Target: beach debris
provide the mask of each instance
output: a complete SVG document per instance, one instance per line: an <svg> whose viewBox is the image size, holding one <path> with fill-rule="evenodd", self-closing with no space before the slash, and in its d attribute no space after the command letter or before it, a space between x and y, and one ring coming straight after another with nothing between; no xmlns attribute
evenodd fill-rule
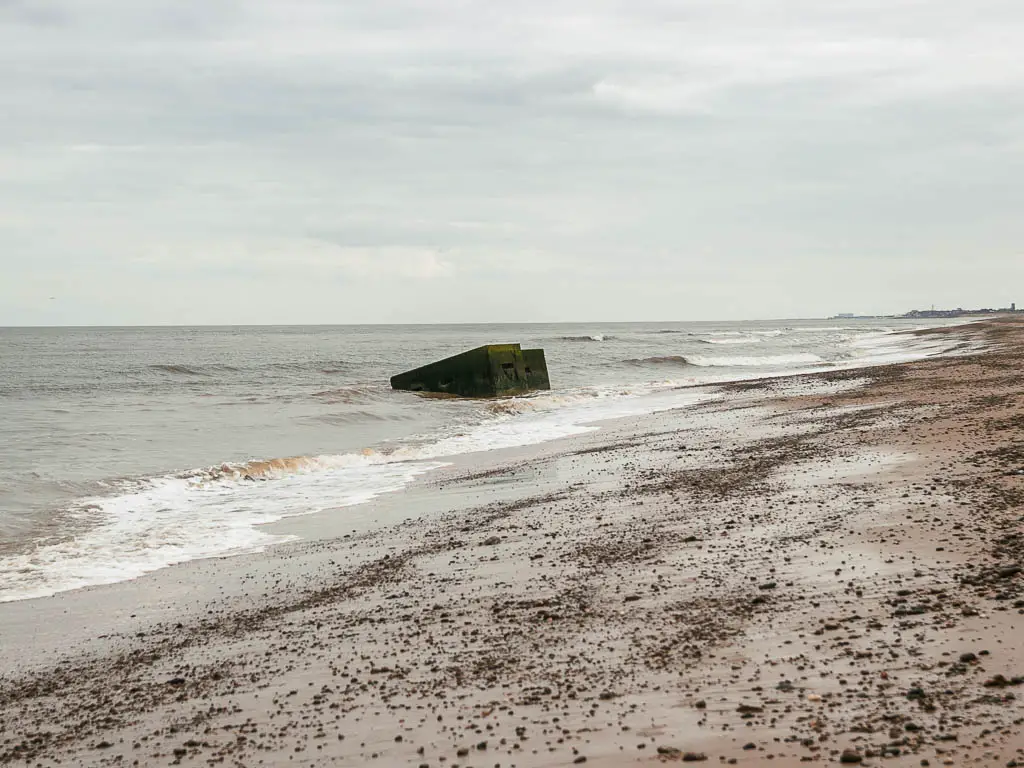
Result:
<svg viewBox="0 0 1024 768"><path fill-rule="evenodd" d="M1016 676L1009 678L1001 674L998 674L993 677L986 680L983 685L989 688L1001 688L1011 686L1018 686L1024 684L1024 676Z"/></svg>
<svg viewBox="0 0 1024 768"><path fill-rule="evenodd" d="M394 390L433 393L476 398L518 395L551 388L543 349L522 349L519 343L486 345L392 376L390 382Z"/></svg>

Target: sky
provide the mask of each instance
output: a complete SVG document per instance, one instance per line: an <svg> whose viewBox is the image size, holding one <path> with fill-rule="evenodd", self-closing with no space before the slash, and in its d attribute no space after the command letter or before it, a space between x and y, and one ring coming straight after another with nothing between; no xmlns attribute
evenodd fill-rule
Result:
<svg viewBox="0 0 1024 768"><path fill-rule="evenodd" d="M607 321L789 318L901 312L915 308L1024 305L1024 10L1018 0L519 0L146 0L0 0L0 325L87 325Z"/></svg>

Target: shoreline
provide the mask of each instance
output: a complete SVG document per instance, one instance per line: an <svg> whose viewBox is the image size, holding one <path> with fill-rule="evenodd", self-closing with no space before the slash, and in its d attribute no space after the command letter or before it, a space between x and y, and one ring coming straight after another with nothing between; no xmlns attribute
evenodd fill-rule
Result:
<svg viewBox="0 0 1024 768"><path fill-rule="evenodd" d="M445 436L414 449L403 459L389 458L392 451L405 452L401 443L335 455L311 454L272 459L249 459L234 463L121 478L114 483L121 491L80 496L68 506L82 516L98 516L93 525L101 538L105 527L138 516L149 523L158 539L163 535L166 545L155 549L126 540L92 541L92 551L107 553L98 557L78 551L63 552L59 539L38 546L29 539L20 551L12 542L5 574L12 580L0 603L44 597L127 581L194 560L258 554L286 541L264 539L263 534L276 530L308 530L312 527L292 521L308 515L331 516L358 521L370 514L363 492L375 498L404 492L424 476L432 476L440 466L468 459L472 464L502 461L506 451L531 450L536 446L597 429L620 418L632 418L659 411L690 407L684 398L714 397L723 385L772 378L790 379L809 374L867 368L936 355L963 354L947 343L899 344L898 339L914 335L908 329L887 334L894 342L873 343L872 361L851 360L768 374L753 371L688 383L648 382L630 397L613 397L593 412L587 399L571 401L566 409L528 400L509 406L517 414L515 424L528 433L502 438L502 424L483 421L465 433ZM190 478L220 480L231 468L236 472L235 483L226 486L244 497L238 499L239 510L252 509L249 522L241 524L201 512L214 496L199 494L189 500L165 498L166 489ZM355 467L357 476L342 478L340 486L326 489L340 504L309 513L307 502L287 493L288 483L330 483L331 474L315 469L323 464L331 468L338 462ZM271 472L268 486L245 487L251 470L258 479ZM188 520L192 523L176 531L166 528L176 520ZM374 457L359 472L359 454ZM117 568L110 568L110 552L118 552ZM339 530L337 521L327 520L330 530ZM471 445L452 444L466 437ZM275 468L286 469L282 475L274 475ZM91 529L87 527L83 534L88 541ZM169 493L188 493L171 487ZM940 327L964 327L963 323Z"/></svg>
<svg viewBox="0 0 1024 768"><path fill-rule="evenodd" d="M541 765L645 763L705 755L712 761L837 762L846 750L869 764L888 749L887 765L998 763L1020 758L1022 704L1010 698L1024 669L1020 623L1024 478L1006 473L1024 468L1024 403L1019 386L1024 324L994 320L939 330L1002 345L985 353L715 386L725 399L606 423L597 431L482 458L480 453L371 505L385 515L388 506L417 505L420 514L389 529L282 544L260 554L193 561L123 583L0 605L0 762L166 765L170 762L224 764ZM272 524L314 525L310 515Z"/></svg>

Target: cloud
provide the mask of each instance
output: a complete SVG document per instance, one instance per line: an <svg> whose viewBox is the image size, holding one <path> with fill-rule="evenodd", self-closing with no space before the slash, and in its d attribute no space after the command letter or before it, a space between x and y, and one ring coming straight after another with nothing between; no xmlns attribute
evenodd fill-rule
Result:
<svg viewBox="0 0 1024 768"><path fill-rule="evenodd" d="M220 0L199 4L113 0L0 1L0 65L5 73L0 122L0 323L47 322L52 311L21 296L55 274L81 274L82 301L65 298L64 322L150 322L167 276L202 271L209 287L177 299L173 319L254 322L254 314L284 279L295 291L274 306L277 322L413 320L424 316L396 286L427 281L470 321L593 318L688 318L833 312L837 306L881 313L928 302L999 304L990 292L1022 273L1018 250L1024 231L1016 206L1024 176L1024 61L1016 51L1024 29L1024 11L1006 0L865 2L602 0L422 3L417 0ZM524 294L547 281L551 289L535 305L457 302L468 292Z"/></svg>
<svg viewBox="0 0 1024 768"><path fill-rule="evenodd" d="M454 273L453 264L436 251L404 247L354 248L311 239L292 240L226 241L211 241L200 243L163 244L149 247L130 261L135 267L168 273L214 272L239 275L265 275L271 278L280 274L313 276L319 278L344 277L362 279L432 280L450 276Z"/></svg>

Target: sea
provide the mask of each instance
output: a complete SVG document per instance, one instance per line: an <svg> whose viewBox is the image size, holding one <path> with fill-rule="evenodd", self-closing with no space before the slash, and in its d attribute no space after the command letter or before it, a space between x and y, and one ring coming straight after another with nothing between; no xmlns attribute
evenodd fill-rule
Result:
<svg viewBox="0 0 1024 768"><path fill-rule="evenodd" d="M918 359L950 352L943 335L916 336L900 332L921 327L921 321L844 319L762 322L496 325L83 328L0 328L0 602L40 597L88 586L119 582L188 560L256 552L287 538L269 533L262 524L317 512L343 516L383 494L396 493L420 477L429 476L459 454L535 444L592 430L601 420L683 407L699 400L694 385ZM520 397L489 400L439 398L390 390L389 376L488 342L545 348L553 389Z"/></svg>

